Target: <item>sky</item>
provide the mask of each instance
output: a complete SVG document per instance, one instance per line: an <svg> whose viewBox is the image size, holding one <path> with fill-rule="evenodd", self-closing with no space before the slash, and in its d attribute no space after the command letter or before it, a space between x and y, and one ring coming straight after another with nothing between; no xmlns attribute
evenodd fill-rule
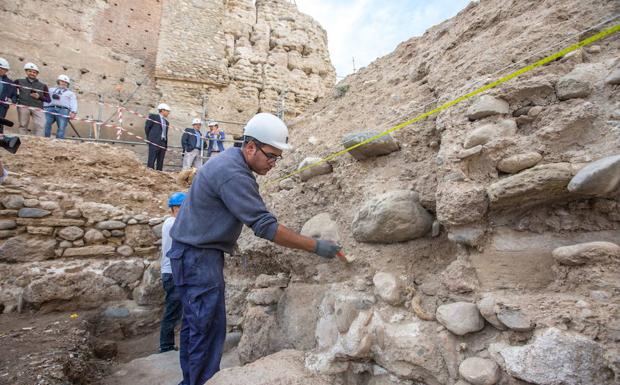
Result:
<svg viewBox="0 0 620 385"><path fill-rule="evenodd" d="M295 0L299 10L313 17L327 30L330 55L338 76L343 77L353 72L353 57L356 69L366 66L376 59L393 51L398 44L414 36L421 36L425 30L455 15L468 4L470 0L310 0Z"/></svg>

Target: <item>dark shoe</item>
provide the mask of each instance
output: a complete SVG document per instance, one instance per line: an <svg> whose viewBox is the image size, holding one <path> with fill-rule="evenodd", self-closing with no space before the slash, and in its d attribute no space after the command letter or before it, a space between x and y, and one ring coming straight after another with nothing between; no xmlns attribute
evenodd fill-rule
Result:
<svg viewBox="0 0 620 385"><path fill-rule="evenodd" d="M163 353L173 350L178 351L178 347L174 346L173 347L165 348L160 348L159 353Z"/></svg>

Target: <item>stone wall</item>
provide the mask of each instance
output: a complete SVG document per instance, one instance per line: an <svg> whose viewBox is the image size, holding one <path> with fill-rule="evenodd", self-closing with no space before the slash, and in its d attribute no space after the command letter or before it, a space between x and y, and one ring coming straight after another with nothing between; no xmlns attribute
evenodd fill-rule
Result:
<svg viewBox="0 0 620 385"><path fill-rule="evenodd" d="M74 2L63 0L51 4L38 0L29 0L18 3L6 2L0 3L0 17L3 21L0 55L10 61L12 78L23 77L23 65L31 60L41 67L40 79L52 86L60 73L69 75L78 94L80 105L80 117L99 117L98 95L113 106L105 106L101 112L102 119L117 124L114 105L119 103L144 114L151 112L160 101L167 102L173 109L170 119L173 125L185 128L194 117L202 116L204 98L208 96L209 117L221 120L243 122L259 111L277 112L280 91L289 90L286 97L287 117L297 116L308 104L327 93L335 82L335 72L329 60L326 33L313 19L298 12L295 6L286 1L252 1L196 0L84 1ZM142 118L125 112L122 125L132 132L141 133L144 123ZM116 137L116 129L104 128L102 138ZM223 124L222 128L229 132L240 132L240 126ZM91 125L74 122L86 136ZM37 37L20 31L35 30ZM12 108L8 117L15 120L15 114ZM132 136L124 135L124 139L136 140ZM171 137L180 137L180 133L175 131ZM294 36L294 43L284 36Z"/></svg>
<svg viewBox="0 0 620 385"><path fill-rule="evenodd" d="M133 213L108 204L85 201L76 196L60 192L50 192L39 194L18 185L0 187L0 239L0 268L2 272L0 306L4 312L21 311L26 308L41 310L96 308L110 301L133 300L139 305L158 307L163 302L163 292L159 278L159 248L163 218L152 218L146 213Z"/></svg>
<svg viewBox="0 0 620 385"><path fill-rule="evenodd" d="M190 115L203 109L203 97L208 97L207 107L209 115L232 121L244 121L257 111L276 112L283 99L287 117L297 116L309 104L326 94L335 82L335 72L329 61L326 32L312 19L298 12L295 6L284 0L254 2L249 0L223 1L212 0L206 1L170 0L163 3L164 8L155 75L158 88L166 100L181 107L180 114Z"/></svg>

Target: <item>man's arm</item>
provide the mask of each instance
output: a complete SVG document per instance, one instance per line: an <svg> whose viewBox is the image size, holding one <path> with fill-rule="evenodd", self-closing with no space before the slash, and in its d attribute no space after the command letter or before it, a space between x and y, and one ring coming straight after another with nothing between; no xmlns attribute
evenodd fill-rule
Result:
<svg viewBox="0 0 620 385"><path fill-rule="evenodd" d="M145 122L145 134L147 139L148 139L149 134L152 127L153 122L149 119L152 119L151 115L149 115L147 120Z"/></svg>
<svg viewBox="0 0 620 385"><path fill-rule="evenodd" d="M183 151L186 152L190 152L188 151L189 145L189 134L185 131L182 135L181 142Z"/></svg>
<svg viewBox="0 0 620 385"><path fill-rule="evenodd" d="M70 119L74 119L77 114L78 108L77 98L76 94L72 92L72 94L70 100L70 105L71 103L70 110Z"/></svg>
<svg viewBox="0 0 620 385"><path fill-rule="evenodd" d="M46 103L50 103L51 101L50 93L48 88L46 84L45 86L44 84L42 93L40 93L40 97L42 101Z"/></svg>
<svg viewBox="0 0 620 385"><path fill-rule="evenodd" d="M314 239L300 234L282 225L279 224L273 241L277 244L285 247L299 249L314 253L325 258L333 258L338 255L341 249L340 245L332 241L323 239Z"/></svg>
<svg viewBox="0 0 620 385"><path fill-rule="evenodd" d="M219 196L232 214L254 231L255 235L274 242L279 245L315 253L326 258L333 258L340 249L340 246L333 242L326 240L317 240L302 235L278 223L276 218L267 209L258 191L258 186L254 180L246 176L240 176L223 183L219 190Z"/></svg>
<svg viewBox="0 0 620 385"><path fill-rule="evenodd" d="M274 243L285 247L298 249L303 250L310 252L314 252L316 249L316 245L317 241L312 238L304 236L280 224L278 224L274 239Z"/></svg>
<svg viewBox="0 0 620 385"><path fill-rule="evenodd" d="M18 96L17 91L17 87L15 81L14 81L12 85L5 85L10 87L10 92L8 97L15 105L17 102Z"/></svg>

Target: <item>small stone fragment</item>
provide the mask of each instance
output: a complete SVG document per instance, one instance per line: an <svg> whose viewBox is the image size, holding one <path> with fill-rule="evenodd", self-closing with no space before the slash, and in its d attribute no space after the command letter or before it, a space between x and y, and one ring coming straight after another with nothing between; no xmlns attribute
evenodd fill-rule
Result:
<svg viewBox="0 0 620 385"><path fill-rule="evenodd" d="M470 357L461 362L459 369L459 374L467 381L473 385L494 385L500 380L500 369L494 361L487 359L476 357Z"/></svg>

